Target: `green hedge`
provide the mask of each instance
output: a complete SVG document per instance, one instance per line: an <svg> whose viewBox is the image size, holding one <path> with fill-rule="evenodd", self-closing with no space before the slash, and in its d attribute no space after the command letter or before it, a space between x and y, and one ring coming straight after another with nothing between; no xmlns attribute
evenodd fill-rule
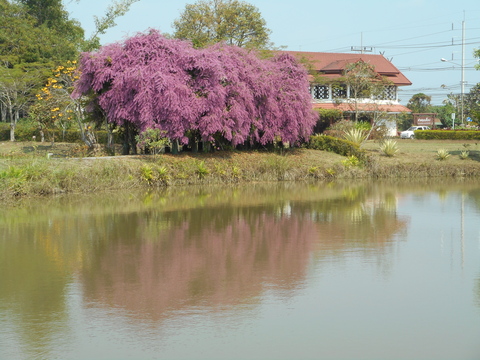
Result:
<svg viewBox="0 0 480 360"><path fill-rule="evenodd" d="M352 142L342 139L326 135L314 135L310 137L310 140L306 147L308 148L318 150L329 151L344 156L355 156L359 159L364 160L366 157L366 153L356 144Z"/></svg>
<svg viewBox="0 0 480 360"><path fill-rule="evenodd" d="M38 143L41 139L39 128L31 124L17 124L15 131L15 137L16 141L32 141L34 135L35 136ZM57 130L50 131L49 133L45 132L45 141L50 142L50 135L53 131L55 141L60 142L77 143L82 142L80 132L77 130L66 130L64 135L61 130L55 129ZM10 123L0 123L0 141L6 141L10 140ZM105 144L107 141L107 131L101 130L95 132L97 139L100 144ZM114 137L115 144L121 142L116 133Z"/></svg>
<svg viewBox="0 0 480 360"><path fill-rule="evenodd" d="M415 131L415 138L423 140L480 140L480 131L476 130L423 130L421 131Z"/></svg>

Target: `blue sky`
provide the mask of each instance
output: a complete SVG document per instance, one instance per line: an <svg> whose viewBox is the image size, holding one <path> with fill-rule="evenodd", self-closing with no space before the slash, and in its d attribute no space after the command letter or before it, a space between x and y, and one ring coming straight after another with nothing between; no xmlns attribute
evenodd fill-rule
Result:
<svg viewBox="0 0 480 360"><path fill-rule="evenodd" d="M480 80L480 72L473 69L475 62L472 53L475 48L480 48L480 0L406 0L391 2L376 0L351 0L329 1L307 0L250 0L260 11L271 32L271 40L278 46L285 46L287 50L334 52L351 52L351 47L370 46L375 54L382 53L413 82L413 86L403 88L399 96L402 104L406 104L413 94L423 92L432 96L433 104L441 104L448 93L461 93L462 21L465 21L465 93ZM152 27L168 34L172 32L172 24L187 5L196 0L141 0L132 6L129 12L117 21L117 26L109 30L101 39L103 44L120 41ZM69 0L65 2L71 18L79 19L88 36L94 29L93 15L101 17L112 0ZM440 62L441 57L452 62Z"/></svg>

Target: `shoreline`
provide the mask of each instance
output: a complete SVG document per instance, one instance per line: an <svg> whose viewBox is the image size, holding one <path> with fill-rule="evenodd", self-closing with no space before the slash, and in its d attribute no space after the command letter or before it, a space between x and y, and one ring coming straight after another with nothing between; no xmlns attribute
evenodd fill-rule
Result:
<svg viewBox="0 0 480 360"><path fill-rule="evenodd" d="M170 186L240 184L252 182L274 182L283 181L306 182L360 179L480 178L480 144L473 142L398 140L399 153L393 157L383 156L378 149L378 143L368 141L362 148L367 152L367 160L363 162L355 162L348 158L330 152L300 148L271 151L220 151L212 153L181 153L177 155L137 155L106 157L80 157L74 158L45 156L57 150L74 145L54 144L52 149L44 145L42 151L29 152L25 150L36 145L28 143L6 144L0 142L0 185L2 189L0 203L11 203L17 199L68 193L89 193L99 191L121 191L136 189L160 188ZM436 152L440 147L448 150L451 156L443 161L436 159ZM462 160L459 155L465 148L469 148L470 158ZM22 151L3 152L9 146L15 146Z"/></svg>

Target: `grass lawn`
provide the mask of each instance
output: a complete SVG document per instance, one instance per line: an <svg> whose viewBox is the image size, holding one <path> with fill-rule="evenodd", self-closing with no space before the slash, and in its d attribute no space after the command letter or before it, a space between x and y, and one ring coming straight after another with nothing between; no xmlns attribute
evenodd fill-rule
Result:
<svg viewBox="0 0 480 360"><path fill-rule="evenodd" d="M444 149L450 152L451 157L448 159L456 161L460 154L464 151L469 151L469 159L480 162L480 141L474 140L428 140L406 139L396 139L398 145L399 151L394 158L400 161L423 161L436 159L436 154L439 149ZM361 146L370 153L381 155L378 142L368 141Z"/></svg>

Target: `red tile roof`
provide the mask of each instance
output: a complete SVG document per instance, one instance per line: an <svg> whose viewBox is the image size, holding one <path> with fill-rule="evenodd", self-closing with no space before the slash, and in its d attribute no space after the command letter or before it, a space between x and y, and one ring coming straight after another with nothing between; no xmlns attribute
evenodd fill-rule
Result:
<svg viewBox="0 0 480 360"><path fill-rule="evenodd" d="M396 104L391 104L379 105L364 103L357 104L357 109L361 111L367 112L372 111L378 111L392 113L411 112L411 110L406 107L402 105ZM313 106L314 109L322 108L323 109L337 109L346 112L351 112L355 111L355 105L352 103L314 103Z"/></svg>
<svg viewBox="0 0 480 360"><path fill-rule="evenodd" d="M325 74L326 77L331 78L341 77L347 64L362 61L370 64L374 66L376 72L381 75L386 77L393 82L396 86L410 85L412 84L393 64L382 55L372 54L329 53L321 52L282 51L294 56L298 59L305 59L310 61L314 69L321 73Z"/></svg>

